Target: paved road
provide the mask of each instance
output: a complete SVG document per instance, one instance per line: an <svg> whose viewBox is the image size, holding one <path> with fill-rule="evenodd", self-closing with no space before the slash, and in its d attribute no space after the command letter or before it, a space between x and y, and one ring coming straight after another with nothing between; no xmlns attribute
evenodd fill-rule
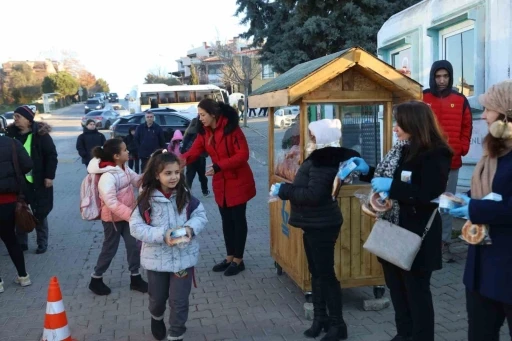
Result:
<svg viewBox="0 0 512 341"><path fill-rule="evenodd" d="M129 291L129 274L122 245L104 279L112 289L112 294L106 297L95 296L86 288L103 240L101 223L81 221L78 210L80 182L85 175L84 166L79 163L75 148L76 137L81 131L79 120L83 113L83 105L75 105L55 113L48 121L54 128L53 136L57 146L60 161L55 182L55 208L49 217L50 229L50 240L48 252L42 255L35 255L35 234L31 235L26 260L33 283L31 287L21 288L10 281L15 273L4 246L0 243L0 270L5 283L5 292L0 295L0 341L37 341L41 337L45 312L48 282L51 276L57 276L60 282L72 336L79 341L127 341L152 340L147 295ZM251 164L256 178L258 194L248 205L249 234L245 259L248 268L242 274L229 278L210 271L213 264L223 258L224 250L219 213L212 197L203 200L210 222L207 229L199 238L202 246L200 262L197 267L198 288L193 288L186 341L235 340L253 341L258 340L303 340L302 333L311 322L305 320L303 308L304 298L302 293L286 275L277 276L269 253L266 156L267 150L266 121L258 118L250 121L251 128L245 130L252 152ZM435 273L432 283L436 312L436 340L465 341L466 319L464 300L464 289L461 281L465 250L460 243L452 248L457 254L457 262ZM344 289L344 314L349 327L349 340L384 341L391 339L395 332L392 307L378 312L366 312L362 310L362 300L373 297L371 288ZM193 191L195 195L200 195L196 182Z"/></svg>

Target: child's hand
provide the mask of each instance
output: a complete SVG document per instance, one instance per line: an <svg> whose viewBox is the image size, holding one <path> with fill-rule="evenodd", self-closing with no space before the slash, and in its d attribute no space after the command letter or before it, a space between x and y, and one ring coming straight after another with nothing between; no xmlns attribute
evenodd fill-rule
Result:
<svg viewBox="0 0 512 341"><path fill-rule="evenodd" d="M187 234L188 238L190 238L190 240L193 236L193 231L191 227L187 226L185 226L185 227Z"/></svg>
<svg viewBox="0 0 512 341"><path fill-rule="evenodd" d="M170 238L171 233L171 229L168 229L165 234L164 236L164 240L165 242L168 246L172 246L171 241L171 236Z"/></svg>

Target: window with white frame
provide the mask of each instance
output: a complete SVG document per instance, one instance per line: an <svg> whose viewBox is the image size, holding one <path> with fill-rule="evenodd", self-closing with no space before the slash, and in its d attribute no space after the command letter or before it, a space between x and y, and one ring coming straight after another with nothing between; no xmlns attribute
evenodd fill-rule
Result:
<svg viewBox="0 0 512 341"><path fill-rule="evenodd" d="M262 67L262 79L267 79L274 78L275 76L275 74L271 66L272 65L267 64L263 64Z"/></svg>
<svg viewBox="0 0 512 341"><path fill-rule="evenodd" d="M453 86L461 93L467 97L474 96L475 74L475 59L476 55L475 38L475 31L473 25L462 27L457 27L451 28L440 31L440 46L442 59L448 60L453 65Z"/></svg>
<svg viewBox="0 0 512 341"><path fill-rule="evenodd" d="M391 65L397 69L400 72L409 77L411 77L412 73L412 48L410 46L392 51L391 52Z"/></svg>

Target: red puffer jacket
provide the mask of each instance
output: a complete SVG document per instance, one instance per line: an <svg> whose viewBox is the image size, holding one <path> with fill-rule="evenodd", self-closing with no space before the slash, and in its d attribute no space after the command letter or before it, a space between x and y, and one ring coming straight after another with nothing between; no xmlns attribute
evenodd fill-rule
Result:
<svg viewBox="0 0 512 341"><path fill-rule="evenodd" d="M424 93L423 97L423 101L430 105L442 129L448 138L448 142L454 153L451 164L451 169L459 169L462 165L462 156L465 156L469 150L472 131L472 116L468 101L465 96L453 90L447 97L435 97L428 88Z"/></svg>
<svg viewBox="0 0 512 341"><path fill-rule="evenodd" d="M472 131L472 116L469 103L464 95L452 89L453 83L453 68L450 62L446 60L440 60L433 63L430 73L429 88L423 91L423 101L430 106L436 116L441 128L447 137L449 144L453 151L453 155L451 165L451 169L459 169L462 165L462 156L465 156L469 150ZM438 91L435 76L436 72L442 69L446 70L450 76L448 86L443 91Z"/></svg>
<svg viewBox="0 0 512 341"><path fill-rule="evenodd" d="M189 151L181 155L187 164L191 163L198 159L205 150L211 158L214 166L215 172L213 176L212 185L216 202L221 207L231 207L246 203L256 195L256 190L254 178L252 171L248 163L249 157L249 148L244 134L238 125L238 116L235 111L233 115L230 110L224 110L217 121L217 129L205 128L200 124L197 137Z"/></svg>

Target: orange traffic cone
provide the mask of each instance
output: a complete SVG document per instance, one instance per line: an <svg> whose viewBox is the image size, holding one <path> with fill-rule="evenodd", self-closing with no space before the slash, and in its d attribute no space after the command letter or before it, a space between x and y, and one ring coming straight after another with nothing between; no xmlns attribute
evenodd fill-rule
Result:
<svg viewBox="0 0 512 341"><path fill-rule="evenodd" d="M74 341L71 337L66 314L58 281L56 277L52 277L49 284L47 304L44 325L44 329L41 341Z"/></svg>

